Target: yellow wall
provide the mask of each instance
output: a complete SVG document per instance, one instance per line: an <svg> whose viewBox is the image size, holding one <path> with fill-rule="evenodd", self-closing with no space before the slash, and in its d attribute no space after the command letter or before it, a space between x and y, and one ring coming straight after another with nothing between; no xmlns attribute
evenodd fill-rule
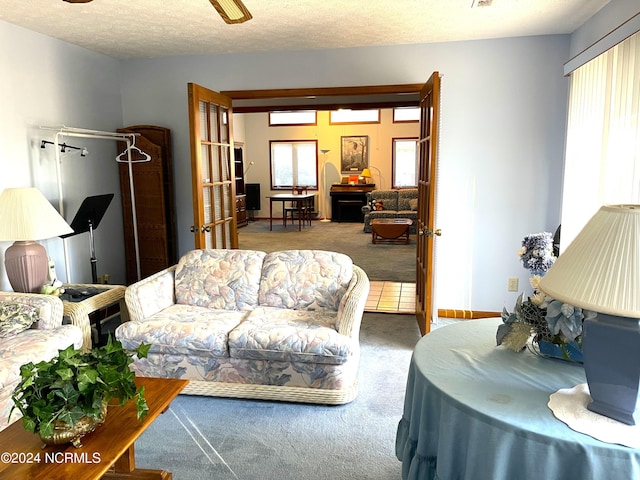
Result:
<svg viewBox="0 0 640 480"><path fill-rule="evenodd" d="M289 126L269 127L268 113L234 114L234 125L236 116L241 117L244 128L244 156L246 176L245 183L261 183L261 210L254 213L256 217L269 217L269 205L266 196L271 194L269 175L269 140L318 140L318 150L326 149L330 150L326 155L326 185L323 184L323 155L319 152L319 189L316 210L330 218L330 207L329 186L334 183L339 183L341 178L340 163L341 136L369 136L369 165L380 169L382 179L376 170L372 169L373 177L370 181L376 184L376 188L390 189L392 179L392 138L418 137L419 131L418 123L392 123L392 109L382 109L381 114L381 122L377 124L329 125L329 112L318 111L316 126ZM280 216L281 212L274 212L274 217ZM252 160L255 164L246 170ZM274 204L275 211L278 204Z"/></svg>

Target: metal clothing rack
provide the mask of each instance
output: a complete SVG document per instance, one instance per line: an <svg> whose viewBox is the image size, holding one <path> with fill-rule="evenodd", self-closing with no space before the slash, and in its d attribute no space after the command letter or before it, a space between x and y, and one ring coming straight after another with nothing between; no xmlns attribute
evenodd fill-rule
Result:
<svg viewBox="0 0 640 480"><path fill-rule="evenodd" d="M59 141L60 137L73 137L110 140L126 142L127 147L125 151L116 157L117 162L127 163L129 172L129 185L131 200L135 255L136 259L137 279L141 280L141 273L135 197L132 164L136 163L150 161L151 157L147 154L140 151L138 147L135 147L135 137L141 135L138 133L120 133L95 130L63 126L57 127L39 126L44 130L51 130L56 132L53 144L55 148L56 156L56 168L59 203L59 213L64 219L64 210L62 180L62 163L60 155ZM66 279L67 283L71 283L70 276L70 271L66 239L63 239L63 247L64 251ZM134 148L144 156L142 160L133 160L131 154L132 148ZM127 155L126 160L121 158L126 151Z"/></svg>

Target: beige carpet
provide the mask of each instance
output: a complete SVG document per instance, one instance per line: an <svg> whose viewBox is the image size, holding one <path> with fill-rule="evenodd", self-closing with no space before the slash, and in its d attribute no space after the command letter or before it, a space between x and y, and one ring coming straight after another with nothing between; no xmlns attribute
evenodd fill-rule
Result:
<svg viewBox="0 0 640 480"><path fill-rule="evenodd" d="M273 231L269 231L269 220L251 222L247 226L239 229L239 248L250 249L268 252L291 249L314 249L334 251L349 255L355 264L364 269L371 281L415 283L416 257L415 236L412 237L409 245L371 244L371 234L363 233L363 223L315 222L299 231L297 225L284 228L281 221L274 221Z"/></svg>

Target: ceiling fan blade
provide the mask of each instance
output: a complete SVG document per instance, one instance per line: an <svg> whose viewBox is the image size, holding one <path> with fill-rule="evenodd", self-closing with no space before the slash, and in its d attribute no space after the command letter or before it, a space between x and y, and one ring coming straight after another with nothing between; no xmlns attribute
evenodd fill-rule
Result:
<svg viewBox="0 0 640 480"><path fill-rule="evenodd" d="M210 0L210 2L218 12L224 21L229 24L242 23L253 18L251 14L244 5L241 0Z"/></svg>

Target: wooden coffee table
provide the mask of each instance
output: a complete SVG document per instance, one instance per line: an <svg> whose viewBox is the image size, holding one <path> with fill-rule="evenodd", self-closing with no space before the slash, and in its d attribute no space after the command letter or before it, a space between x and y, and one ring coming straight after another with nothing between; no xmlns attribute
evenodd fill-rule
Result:
<svg viewBox="0 0 640 480"><path fill-rule="evenodd" d="M406 218L383 218L381 219L373 219L370 223L372 230L372 243L400 243L409 244L409 228L412 224L413 220Z"/></svg>
<svg viewBox="0 0 640 480"><path fill-rule="evenodd" d="M189 380L136 377L136 385L145 386L145 395L149 408L148 415L141 421L137 420L134 399L121 407L117 403L110 405L105 422L93 432L82 438L82 448L76 448L71 445L63 446L48 446L44 448L39 436L24 430L21 419L15 422L0 433L0 478L24 480L40 479L44 480L63 479L83 480L98 479L155 479L172 480L172 473L160 470L135 469L134 442L159 414L166 410L172 401L187 384Z"/></svg>

